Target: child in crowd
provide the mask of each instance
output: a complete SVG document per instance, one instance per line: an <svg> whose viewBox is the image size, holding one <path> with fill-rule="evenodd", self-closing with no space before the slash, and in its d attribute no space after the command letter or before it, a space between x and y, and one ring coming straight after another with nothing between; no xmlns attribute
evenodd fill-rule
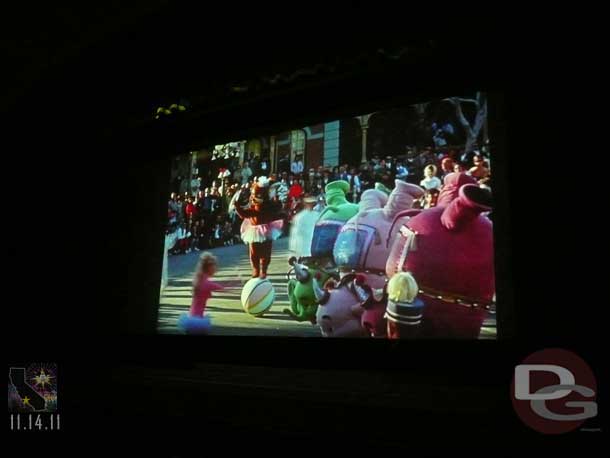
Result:
<svg viewBox="0 0 610 458"><path fill-rule="evenodd" d="M425 190L423 208L426 209L431 208L436 206L439 194L439 190L436 188Z"/></svg>
<svg viewBox="0 0 610 458"><path fill-rule="evenodd" d="M436 175L437 171L437 167L431 163L424 168L424 172L425 178L420 182L420 186L427 190L435 188L440 190L442 183L440 179Z"/></svg>

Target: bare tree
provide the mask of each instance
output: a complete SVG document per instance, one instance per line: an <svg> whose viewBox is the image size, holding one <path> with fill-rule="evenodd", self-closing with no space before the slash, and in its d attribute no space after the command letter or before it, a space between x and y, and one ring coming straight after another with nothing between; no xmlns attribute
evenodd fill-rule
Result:
<svg viewBox="0 0 610 458"><path fill-rule="evenodd" d="M460 123L466 134L465 152L470 152L476 143L481 130L485 123L487 115L487 101L485 95L478 91L474 99L455 97L443 99L452 104L456 110L456 115ZM472 125L465 116L462 109L462 103L471 103L475 105L477 111L474 122Z"/></svg>

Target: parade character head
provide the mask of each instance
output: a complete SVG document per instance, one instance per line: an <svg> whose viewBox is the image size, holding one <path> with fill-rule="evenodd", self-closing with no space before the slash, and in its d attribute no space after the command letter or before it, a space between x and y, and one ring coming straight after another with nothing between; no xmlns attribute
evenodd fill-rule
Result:
<svg viewBox="0 0 610 458"><path fill-rule="evenodd" d="M311 250L312 256L317 257L332 258L333 247L339 231L343 224L358 212L359 208L358 204L347 202L346 195L349 190L349 182L342 180L338 180L327 184L325 188L326 201L327 205L320 215L314 231Z"/></svg>
<svg viewBox="0 0 610 458"><path fill-rule="evenodd" d="M259 210L263 205L269 198L269 181L267 177L261 175L256 181L253 185L252 190L250 197L250 202L252 206L255 210Z"/></svg>
<svg viewBox="0 0 610 458"><path fill-rule="evenodd" d="M385 270L387 258L391 247L391 243L401 224L417 211L411 209L413 203L423 195L423 189L418 186L399 180L395 180L395 187L388 196L376 189L367 190L363 193L359 212L342 227L334 246L333 253L335 263L342 273L362 273L366 278L367 284L374 289L383 288L386 281Z"/></svg>
<svg viewBox="0 0 610 458"><path fill-rule="evenodd" d="M481 213L491 211L491 193L473 184L466 184L459 189L458 197L445 206L439 206L425 210L402 224L391 248L386 267L386 273L390 279L396 272L409 271L416 278L420 291L420 296L426 303L422 325L422 335L426 337L457 338L477 338L488 307L493 303L495 288L492 222Z"/></svg>
<svg viewBox="0 0 610 458"><path fill-rule="evenodd" d="M357 216L362 213L370 210L377 209L381 208L385 206L388 200L388 193L385 192L376 188L374 189L369 189L363 192L359 204L359 212Z"/></svg>
<svg viewBox="0 0 610 458"><path fill-rule="evenodd" d="M387 335L389 339L412 338L416 338L420 336L421 325L423 316L424 303L421 299L417 298L419 288L415 279L409 272L398 272L389 281L387 285L387 294L388 298L385 316L387 319Z"/></svg>
<svg viewBox="0 0 610 458"><path fill-rule="evenodd" d="M366 337L366 332L361 323L361 319L364 309L361 304L363 299L358 296L353 283L355 275L343 278L336 286L329 282L324 289L322 288L318 278L313 277L313 289L318 307L316 315L316 320L321 330L322 337Z"/></svg>
<svg viewBox="0 0 610 458"><path fill-rule="evenodd" d="M475 178L463 172L454 172L445 176L443 185L437 199L436 206L445 206L458 197L459 189L466 184L476 184L477 182Z"/></svg>
<svg viewBox="0 0 610 458"><path fill-rule="evenodd" d="M325 191L327 206L340 206L345 204L349 204L346 198L347 193L349 192L350 186L348 182L343 180L339 180L328 183L325 187Z"/></svg>

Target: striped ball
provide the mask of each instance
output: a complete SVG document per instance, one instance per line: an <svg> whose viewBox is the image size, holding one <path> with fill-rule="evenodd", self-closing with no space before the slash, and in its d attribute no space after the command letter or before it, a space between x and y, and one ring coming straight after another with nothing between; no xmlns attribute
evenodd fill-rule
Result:
<svg viewBox="0 0 610 458"><path fill-rule="evenodd" d="M256 316L260 316L272 306L275 296L275 292L273 286L268 279L252 278L245 284L241 294L241 304L246 313Z"/></svg>

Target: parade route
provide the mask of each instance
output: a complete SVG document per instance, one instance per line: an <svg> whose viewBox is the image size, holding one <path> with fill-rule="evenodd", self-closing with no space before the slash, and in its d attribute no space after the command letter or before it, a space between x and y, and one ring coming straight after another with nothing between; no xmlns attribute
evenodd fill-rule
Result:
<svg viewBox="0 0 610 458"><path fill-rule="evenodd" d="M291 255L288 249L288 238L282 238L274 243L272 258L267 277L273 284L276 294L274 305L262 317L256 318L245 313L240 304L240 297L243 285L251 278L251 269L246 246L242 244L208 250L218 258L218 270L213 280L226 286L225 290L216 292L209 301L206 310L212 321L211 335L286 336L320 337L320 330L308 322L298 323L281 311L285 308L289 308L286 273L290 268L287 261ZM192 252L184 255L174 255L169 257L169 281L161 296L158 323L159 333L181 333L175 325L180 314L188 311L191 303L192 280L200 252Z"/></svg>
<svg viewBox="0 0 610 458"><path fill-rule="evenodd" d="M281 311L285 308L289 308L286 273L290 269L287 261L291 255L288 249L288 238L285 237L274 242L273 254L267 277L273 284L276 295L274 305L262 317L256 318L244 312L240 303L241 288L251 277L251 270L246 246L241 244L209 250L218 258L218 270L213 280L226 286L226 290L215 292L208 304L206 311L212 321L211 335L264 336L321 337L319 328L308 322L298 323ZM169 279L168 284L161 294L158 321L158 332L165 334L180 334L176 325L179 315L188 311L191 303L192 280L200 253L195 251L187 254L169 256L168 262L169 270ZM491 315L481 332L481 339L492 339L496 337L496 328L495 317Z"/></svg>

